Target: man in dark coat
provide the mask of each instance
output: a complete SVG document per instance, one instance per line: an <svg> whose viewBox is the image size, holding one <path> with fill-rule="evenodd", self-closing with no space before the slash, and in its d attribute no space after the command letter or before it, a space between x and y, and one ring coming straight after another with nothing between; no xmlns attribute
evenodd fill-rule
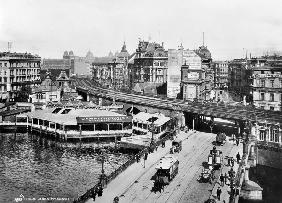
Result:
<svg viewBox="0 0 282 203"><path fill-rule="evenodd" d="M241 158L240 155L239 151L236 156L237 160L238 165Z"/></svg>
<svg viewBox="0 0 282 203"><path fill-rule="evenodd" d="M224 177L222 173L220 176L221 187L222 186L223 188L224 184Z"/></svg>
<svg viewBox="0 0 282 203"><path fill-rule="evenodd" d="M219 186L217 189L217 199L220 200L220 197L222 192Z"/></svg>

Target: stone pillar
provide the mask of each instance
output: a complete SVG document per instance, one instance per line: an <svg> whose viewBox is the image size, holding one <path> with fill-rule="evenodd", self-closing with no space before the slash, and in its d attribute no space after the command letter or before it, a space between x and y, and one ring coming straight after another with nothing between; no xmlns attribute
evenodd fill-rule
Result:
<svg viewBox="0 0 282 203"><path fill-rule="evenodd" d="M99 98L98 101L99 102L98 105L101 106L102 106L102 98Z"/></svg>
<svg viewBox="0 0 282 203"><path fill-rule="evenodd" d="M194 132L195 127L194 129L195 125L195 119L193 115L192 126Z"/></svg>
<svg viewBox="0 0 282 203"><path fill-rule="evenodd" d="M256 159L255 146L253 145L251 146L250 147L250 152L248 160L249 159L250 166L254 167L255 165L256 167Z"/></svg>

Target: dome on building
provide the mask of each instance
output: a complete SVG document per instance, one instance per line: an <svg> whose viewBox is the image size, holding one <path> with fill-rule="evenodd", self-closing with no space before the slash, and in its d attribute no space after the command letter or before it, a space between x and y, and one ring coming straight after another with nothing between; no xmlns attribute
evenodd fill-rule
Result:
<svg viewBox="0 0 282 203"><path fill-rule="evenodd" d="M127 52L126 47L125 41L124 44L123 44L121 52Z"/></svg>
<svg viewBox="0 0 282 203"><path fill-rule="evenodd" d="M63 57L64 56L68 56L68 54L69 56L68 51L64 51Z"/></svg>
<svg viewBox="0 0 282 203"><path fill-rule="evenodd" d="M73 51L69 51L69 55L71 56L75 56L74 55Z"/></svg>
<svg viewBox="0 0 282 203"><path fill-rule="evenodd" d="M210 52L207 48L207 46L200 46L198 50L196 50L196 53L200 55L202 57L207 59L211 59L211 53Z"/></svg>
<svg viewBox="0 0 282 203"><path fill-rule="evenodd" d="M94 58L94 57L93 53L89 50L86 55L86 58Z"/></svg>
<svg viewBox="0 0 282 203"><path fill-rule="evenodd" d="M112 52L110 51L108 55L108 57L113 57L114 56Z"/></svg>

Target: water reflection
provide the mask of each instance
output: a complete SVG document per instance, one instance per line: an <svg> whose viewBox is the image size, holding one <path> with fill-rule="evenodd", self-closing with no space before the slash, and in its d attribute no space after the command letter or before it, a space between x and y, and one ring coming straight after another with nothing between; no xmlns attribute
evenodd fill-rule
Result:
<svg viewBox="0 0 282 203"><path fill-rule="evenodd" d="M1 184L0 193L0 202L11 202L22 194L26 197L32 197L36 198L43 197L66 197L72 199L84 193L95 184L98 180L99 175L101 171L101 165L97 161L97 154L94 152L98 145L94 143L81 144L77 143L65 143L47 139L35 135L25 134L0 134L0 180ZM109 154L107 159L110 160L105 163L105 173L109 174L121 164L127 161L128 155L120 154Z"/></svg>

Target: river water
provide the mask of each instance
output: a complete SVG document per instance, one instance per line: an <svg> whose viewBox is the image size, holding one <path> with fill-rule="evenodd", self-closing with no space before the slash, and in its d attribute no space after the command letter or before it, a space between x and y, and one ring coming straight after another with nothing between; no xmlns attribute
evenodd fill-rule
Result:
<svg viewBox="0 0 282 203"><path fill-rule="evenodd" d="M42 201L45 202L52 202L55 200L67 200L65 202L71 202L76 198L84 193L96 184L101 173L101 163L97 161L98 155L94 152L94 148L102 145L113 145L108 143L99 143L99 146L95 143L86 143L82 144L76 143L61 143L34 135L28 134L0 134L0 202L3 203L15 202L15 198L21 197L28 202L33 202L31 200L37 200L45 198L49 198L50 201ZM108 152L105 163L105 173L109 174L122 164L127 161L130 155L122 154L109 154Z"/></svg>

